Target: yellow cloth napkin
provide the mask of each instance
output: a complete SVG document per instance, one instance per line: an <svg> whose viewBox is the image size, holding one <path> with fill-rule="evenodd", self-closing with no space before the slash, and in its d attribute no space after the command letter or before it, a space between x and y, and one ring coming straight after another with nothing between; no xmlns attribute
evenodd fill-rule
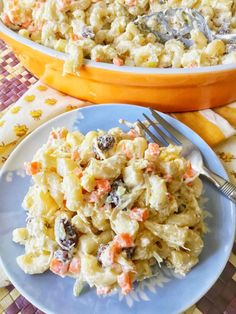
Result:
<svg viewBox="0 0 236 314"><path fill-rule="evenodd" d="M4 111L0 113L0 166L3 164L7 157L14 148L17 143L21 141L24 137L46 121L64 112L88 105L88 103L63 94L47 86L39 81L35 84L14 104L9 107ZM236 103L235 103L213 110L209 109L205 110L185 113L174 113L172 115L187 125L201 136L210 146L214 146L236 133L235 126L236 128Z"/></svg>
<svg viewBox="0 0 236 314"><path fill-rule="evenodd" d="M35 84L15 103L2 112L0 114L0 167L5 161L10 153L19 142L28 134L45 122L64 112L79 108L89 104L89 103L77 99L63 94L43 84L40 81Z"/></svg>

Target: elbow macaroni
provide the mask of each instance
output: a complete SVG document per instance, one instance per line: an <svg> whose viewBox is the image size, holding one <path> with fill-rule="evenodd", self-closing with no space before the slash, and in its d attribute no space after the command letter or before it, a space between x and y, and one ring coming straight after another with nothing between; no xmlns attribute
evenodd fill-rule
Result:
<svg viewBox="0 0 236 314"><path fill-rule="evenodd" d="M151 277L153 261L157 261L160 266L164 263L178 273L185 275L197 262L203 246L202 236L204 228L203 217L198 201L202 190L202 185L197 173L191 170L191 165L181 155L181 148L176 146L160 147L156 144L147 142L135 125L127 134L119 128L112 129L107 132L101 130L89 132L85 135L78 132L68 132L65 128L52 131L48 141L35 155L32 162L26 165L27 173L32 175L33 183L24 199L23 206L28 214L26 228L19 228L13 231L13 241L25 246L25 253L17 258L17 262L24 272L31 274L41 273L50 270L63 277L68 275L75 278L74 294L78 296L83 286L83 282L88 282L90 286L95 286L99 294L108 292L120 285L124 294L129 292L133 281ZM120 278L126 278L130 278L124 287Z"/></svg>
<svg viewBox="0 0 236 314"><path fill-rule="evenodd" d="M49 47L68 54L64 67L64 73L77 72L83 63L84 57L95 61L134 66L149 67L187 67L206 66L236 62L236 51L234 45L234 53L226 51L230 44L226 45L220 40L213 40L210 44L202 32L195 28L191 33L191 38L195 44L187 49L180 41L171 39L162 45L153 34L143 34L132 21L139 15L149 14L174 7L191 8L199 10L206 20L213 32L236 32L236 8L233 0L223 1L208 0L204 1L188 1L184 0L176 1L168 0L164 1L156 0L150 1L146 0L130 1L102 0L94 2L90 0L68 1L47 0L43 1L33 0L29 2L17 0L3 0L3 12L1 16L4 23L14 30L18 31L20 35Z"/></svg>

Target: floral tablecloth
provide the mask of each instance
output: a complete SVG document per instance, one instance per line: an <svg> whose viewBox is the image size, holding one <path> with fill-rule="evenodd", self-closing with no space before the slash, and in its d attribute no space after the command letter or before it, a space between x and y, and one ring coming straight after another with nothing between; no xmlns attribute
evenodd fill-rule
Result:
<svg viewBox="0 0 236 314"><path fill-rule="evenodd" d="M186 312L186 314L218 314L222 313L227 314L236 314L236 243L229 260L222 274L216 283L207 294ZM18 61L12 53L9 48L6 47L4 43L0 41L0 121L5 109L16 102L37 80L20 65ZM43 313L25 299L9 282L0 268L0 313L13 314L21 313L24 314ZM236 184L236 135L235 135L214 148L215 151L221 160L229 174L231 180ZM4 142L0 140L0 155L1 157L0 164L5 162L8 153L12 150L14 145L10 145L9 150L6 151L6 155L1 154L1 149L6 147ZM68 110L74 109L78 104L83 106L83 102L74 102L68 97ZM36 108L30 111L31 115L36 122L42 113ZM47 95L48 102L52 105L52 99ZM18 112L19 108L12 106L14 112ZM32 98L26 96L29 102ZM50 119L50 109L48 112Z"/></svg>

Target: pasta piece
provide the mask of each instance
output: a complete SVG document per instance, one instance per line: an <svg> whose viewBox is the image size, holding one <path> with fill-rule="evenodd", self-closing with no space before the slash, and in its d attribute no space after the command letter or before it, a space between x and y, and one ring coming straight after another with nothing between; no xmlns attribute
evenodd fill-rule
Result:
<svg viewBox="0 0 236 314"><path fill-rule="evenodd" d="M50 222L51 216L52 218L54 214L58 208L58 206L54 200L51 196L49 192L44 191L39 187L35 185L35 186L31 187L24 200L22 206L30 212L34 213L34 215L41 215L48 219Z"/></svg>
<svg viewBox="0 0 236 314"><path fill-rule="evenodd" d="M123 178L126 185L130 188L131 188L143 183L143 173L141 169L135 168L135 166L133 165L131 166L127 166L129 167L124 168L123 173Z"/></svg>
<svg viewBox="0 0 236 314"><path fill-rule="evenodd" d="M136 279L137 281L141 281L147 278L153 277L152 276L152 271L150 266L148 262L149 261L138 260L140 261L135 262L135 266L137 274Z"/></svg>
<svg viewBox="0 0 236 314"><path fill-rule="evenodd" d="M149 201L150 205L153 209L160 210L167 205L167 189L166 185L165 180L164 180L156 175L152 175L149 177L150 191L150 196Z"/></svg>
<svg viewBox="0 0 236 314"><path fill-rule="evenodd" d="M63 206L63 202L64 196L62 190L62 180L58 174L56 173L52 173L48 172L50 173L46 173L46 179L49 191L52 197L55 201L57 203L58 207L62 207Z"/></svg>
<svg viewBox="0 0 236 314"><path fill-rule="evenodd" d="M113 179L117 178L120 174L123 167L125 163L125 157L121 155L115 155L105 160L99 161L100 160L91 159L90 163L87 168L86 171L88 174L92 175L97 179Z"/></svg>
<svg viewBox="0 0 236 314"><path fill-rule="evenodd" d="M169 246L174 247L182 247L184 248L189 234L189 230L188 227L179 227L175 225L165 224L160 224L149 221L145 221L147 222L144 222L145 227L150 230L153 234L157 236L161 239L167 242Z"/></svg>
<svg viewBox="0 0 236 314"><path fill-rule="evenodd" d="M112 285L116 282L117 278L116 279L117 276L112 270L108 269L103 270L99 265L97 259L97 258L92 255L86 254L81 254L81 272L85 280L87 281L90 286L94 286L95 285L99 287L103 286L107 287Z"/></svg>
<svg viewBox="0 0 236 314"><path fill-rule="evenodd" d="M78 131L73 131L75 132L69 132L66 137L66 142L70 145L73 150L77 149L81 143L82 143L84 139L84 135Z"/></svg>
<svg viewBox="0 0 236 314"><path fill-rule="evenodd" d="M198 233L192 230L189 230L188 233L188 237L185 244L185 248L189 251L192 256L199 256L203 248L203 241Z"/></svg>
<svg viewBox="0 0 236 314"><path fill-rule="evenodd" d="M168 259L168 262L169 260L171 266L173 267L175 272L180 274L184 276L187 272L189 272L192 267L197 264L198 260L198 258L193 256L188 253L182 251L178 251L172 250Z"/></svg>
<svg viewBox="0 0 236 314"><path fill-rule="evenodd" d="M82 253L87 254L95 254L98 248L99 244L97 239L96 236L95 236L90 233L91 234L88 234L80 236L79 241L79 249Z"/></svg>
<svg viewBox="0 0 236 314"><path fill-rule="evenodd" d="M195 197L199 198L200 197L202 193L203 187L202 181L198 178L199 177L195 178L192 182L192 188L194 192L195 196Z"/></svg>
<svg viewBox="0 0 236 314"><path fill-rule="evenodd" d="M79 278L77 278L74 284L73 289L73 295L77 297L79 296L83 288L83 281L80 276Z"/></svg>
<svg viewBox="0 0 236 314"><path fill-rule="evenodd" d="M171 215L166 221L167 224L170 224L175 225L181 227L186 227L184 226L192 227L196 225L200 222L201 218L201 214L200 216L199 213L194 211L195 210L186 210L188 211L176 214Z"/></svg>
<svg viewBox="0 0 236 314"><path fill-rule="evenodd" d="M72 223L76 228L79 232L84 233L90 233L91 231L91 227L89 223L90 222L84 221L86 220L81 219L80 214L79 216L78 214L74 216L71 221L72 221Z"/></svg>
<svg viewBox="0 0 236 314"><path fill-rule="evenodd" d="M126 156L130 159L134 158L136 159L140 159L144 157L144 153L147 148L147 141L142 137L137 137L133 140L121 140L118 144L116 149L117 153L121 153L126 154Z"/></svg>
<svg viewBox="0 0 236 314"><path fill-rule="evenodd" d="M14 242L18 243L22 245L25 245L26 241L28 238L28 230L25 228L16 228L18 229L14 229L13 232L12 238Z"/></svg>
<svg viewBox="0 0 236 314"><path fill-rule="evenodd" d="M94 131L89 131L84 138L83 142L80 144L79 151L80 156L81 164L85 164L88 163L91 158L94 157L93 147L93 143L96 138L97 138L98 134L98 133Z"/></svg>
<svg viewBox="0 0 236 314"><path fill-rule="evenodd" d="M113 236L112 230L107 230L103 232L98 235L97 238L99 244L104 244L105 242L105 244L112 240Z"/></svg>
<svg viewBox="0 0 236 314"><path fill-rule="evenodd" d="M115 219L111 221L111 226L113 230L114 230L116 234L128 233L130 236L135 237L136 233L137 234L139 227L139 225L137 221L136 220L132 220L127 214L127 213L120 211L117 215Z"/></svg>
<svg viewBox="0 0 236 314"><path fill-rule="evenodd" d="M80 205L82 205L83 201L82 189L81 187L79 178L74 174L72 173L68 173L63 177L62 187L64 194L64 195L66 202L66 206L69 210L73 211L77 211L78 210Z"/></svg>
<svg viewBox="0 0 236 314"><path fill-rule="evenodd" d="M30 253L23 255L17 257L17 262L24 272L28 274L39 274L44 272L48 270L49 268L50 263L51 259L51 254L47 252L42 252L37 254L35 253Z"/></svg>
<svg viewBox="0 0 236 314"><path fill-rule="evenodd" d="M96 184L95 177L91 174L89 173L85 170L82 176L81 180L81 184L82 188L89 192L92 192L94 189Z"/></svg>
<svg viewBox="0 0 236 314"><path fill-rule="evenodd" d="M96 212L91 216L93 225L99 230L102 231L108 230L110 227L109 221L107 216L106 216L105 212L100 213Z"/></svg>
<svg viewBox="0 0 236 314"><path fill-rule="evenodd" d="M56 157L53 156L54 149L51 147L47 147L45 143L37 152L34 157L34 161L35 160L39 161L42 165L43 168L47 168L49 169L56 168Z"/></svg>
<svg viewBox="0 0 236 314"><path fill-rule="evenodd" d="M68 173L73 171L77 166L75 162L72 159L68 158L57 158L57 172L61 177L65 177Z"/></svg>

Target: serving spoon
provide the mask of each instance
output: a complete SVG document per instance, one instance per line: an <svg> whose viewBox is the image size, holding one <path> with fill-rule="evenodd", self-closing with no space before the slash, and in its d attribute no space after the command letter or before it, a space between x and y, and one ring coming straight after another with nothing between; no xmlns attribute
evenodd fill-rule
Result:
<svg viewBox="0 0 236 314"><path fill-rule="evenodd" d="M167 9L163 11L153 13L149 15L143 15L138 17L134 22L139 28L142 32L151 32L158 38L161 43L164 43L171 39L176 39L182 42L187 47L191 47L194 43L190 34L192 30L197 29L204 34L209 43L215 39L220 39L227 43L233 44L236 43L236 33L227 33L227 31L222 34L213 32L209 27L203 15L199 11L195 9L183 8L176 8L174 9Z"/></svg>

